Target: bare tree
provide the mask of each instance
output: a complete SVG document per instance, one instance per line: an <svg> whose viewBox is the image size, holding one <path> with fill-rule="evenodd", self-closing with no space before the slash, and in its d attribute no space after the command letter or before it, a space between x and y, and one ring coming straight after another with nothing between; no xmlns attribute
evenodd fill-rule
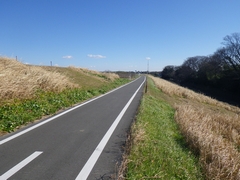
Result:
<svg viewBox="0 0 240 180"><path fill-rule="evenodd" d="M235 70L239 77L240 77L240 33L234 33L231 35L229 35L223 38L224 42L222 44L226 45L225 46L225 47L218 49L216 53L220 55L223 59L228 64Z"/></svg>
<svg viewBox="0 0 240 180"><path fill-rule="evenodd" d="M184 62L182 65L182 66L186 66L190 68L192 71L196 73L197 71L198 73L199 67L199 66L203 60L207 58L206 56L193 56L195 57L190 57L185 61Z"/></svg>
<svg viewBox="0 0 240 180"><path fill-rule="evenodd" d="M173 80L175 76L175 71L176 67L174 66L168 65L170 66L167 66L163 69L162 74L162 78L170 80Z"/></svg>

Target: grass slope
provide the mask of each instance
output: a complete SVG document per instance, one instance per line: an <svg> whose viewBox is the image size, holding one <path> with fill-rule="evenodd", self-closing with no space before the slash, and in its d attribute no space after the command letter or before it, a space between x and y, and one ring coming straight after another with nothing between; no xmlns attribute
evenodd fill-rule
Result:
<svg viewBox="0 0 240 180"><path fill-rule="evenodd" d="M127 169L127 174L125 179L207 179L231 180L240 179L240 108L224 103L203 95L156 77L149 76L148 89L149 91L144 95L137 119L132 129L131 148L130 154L123 163Z"/></svg>
<svg viewBox="0 0 240 180"><path fill-rule="evenodd" d="M159 78L156 78L151 76L151 77L158 88L162 90L167 98L169 103L171 103L175 110L175 120L188 145L195 154L197 155L204 173L207 179L216 179L231 180L240 179L240 115L240 110L237 106L232 106L226 103L221 102L211 98L182 87Z"/></svg>
<svg viewBox="0 0 240 180"><path fill-rule="evenodd" d="M127 173L125 179L137 180L144 179L167 179L165 180L174 179L203 179L197 159L186 146L184 139L179 130L177 125L174 120L174 109L162 98L164 95L160 90L156 88L151 79L148 79L148 92L143 97L137 119L132 129L131 136L131 149L130 154L127 159Z"/></svg>
<svg viewBox="0 0 240 180"><path fill-rule="evenodd" d="M0 58L0 115L0 134L13 131L30 122L55 113L60 110L64 109L98 95L102 94L127 82L130 80L118 78L118 75L109 73L102 73L85 69L72 67L65 68L57 67L32 66L23 64L13 59L5 58Z"/></svg>
<svg viewBox="0 0 240 180"><path fill-rule="evenodd" d="M112 73L101 73L99 72L86 69L73 67L64 68L62 67L58 67L42 66L43 69L50 72L56 72L69 78L69 81L73 83L78 85L79 87L87 89L92 88L97 88L102 86L107 83L105 82L113 81L116 79L118 79L117 75Z"/></svg>

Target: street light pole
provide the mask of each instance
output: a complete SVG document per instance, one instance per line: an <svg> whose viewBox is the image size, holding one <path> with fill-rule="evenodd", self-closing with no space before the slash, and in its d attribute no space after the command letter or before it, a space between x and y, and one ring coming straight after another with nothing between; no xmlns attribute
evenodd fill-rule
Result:
<svg viewBox="0 0 240 180"><path fill-rule="evenodd" d="M147 63L147 74L149 74L149 62L151 58L150 57L146 57Z"/></svg>
<svg viewBox="0 0 240 180"><path fill-rule="evenodd" d="M147 74L149 74L149 60L148 58L147 70Z"/></svg>

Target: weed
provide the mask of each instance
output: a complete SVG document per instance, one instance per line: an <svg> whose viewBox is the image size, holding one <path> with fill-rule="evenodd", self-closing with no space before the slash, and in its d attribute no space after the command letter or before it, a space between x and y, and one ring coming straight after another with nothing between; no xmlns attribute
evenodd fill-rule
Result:
<svg viewBox="0 0 240 180"><path fill-rule="evenodd" d="M225 103L221 102L215 100L171 83L159 78L151 77L158 88L170 96L171 101L177 102L174 106L176 110L175 119L188 145L191 149L193 153L197 155L207 179L240 179L240 154L239 150L240 144L240 127L239 123L240 119L239 115L240 109Z"/></svg>
<svg viewBox="0 0 240 180"><path fill-rule="evenodd" d="M0 102L2 105L4 100L8 100L18 98L29 98L39 89L46 91L50 91L59 92L67 88L73 88L78 86L69 81L68 77L56 72L51 72L47 71L40 67L36 66L32 66L23 64L13 59L6 58L0 57Z"/></svg>
<svg viewBox="0 0 240 180"><path fill-rule="evenodd" d="M127 169L126 175L125 179L203 179L203 175L201 173L197 158L191 152L187 147L186 143L177 126L174 120L174 109L165 101L160 97L161 91L156 88L150 79L148 82L148 93L144 95L140 107L139 113L137 116L136 121L132 127L131 137L130 154L124 163Z"/></svg>
<svg viewBox="0 0 240 180"><path fill-rule="evenodd" d="M0 107L0 131L10 132L23 125L29 122L31 122L44 116L56 113L58 110L63 109L85 100L106 92L124 83L129 82L126 80L124 81L120 80L120 81L116 80L114 83L106 85L100 89L83 90L78 88L72 89L67 89L59 93L51 92L38 91L38 92L33 99L19 100L14 103L6 104Z"/></svg>
<svg viewBox="0 0 240 180"><path fill-rule="evenodd" d="M0 128L0 132L11 132L23 125L43 117L44 116L53 114L60 110L81 102L85 100L104 93L129 81L126 79L120 79L117 75L101 73L93 71L89 71L73 67L65 68L32 66L23 64L13 59L5 58L0 57Z"/></svg>

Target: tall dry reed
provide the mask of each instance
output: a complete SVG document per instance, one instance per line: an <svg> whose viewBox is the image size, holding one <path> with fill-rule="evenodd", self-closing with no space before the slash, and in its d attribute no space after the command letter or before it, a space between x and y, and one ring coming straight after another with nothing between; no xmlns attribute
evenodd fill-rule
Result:
<svg viewBox="0 0 240 180"><path fill-rule="evenodd" d="M21 98L26 98L33 95L35 91L40 89L46 91L55 91L59 92L66 88L71 88L76 86L70 82L68 78L56 72L51 72L47 71L40 67L34 66L25 65L20 62L10 58L0 57L0 99L2 100L6 99Z"/></svg>
<svg viewBox="0 0 240 180"><path fill-rule="evenodd" d="M200 94L188 89L175 84L160 78L150 76L153 80L157 87L163 91L165 93L171 96L176 96L187 99L195 100L201 103L209 104L224 108L224 109L233 111L234 112L240 113L240 109L234 106L229 105L229 104L218 101L210 97Z"/></svg>
<svg viewBox="0 0 240 180"><path fill-rule="evenodd" d="M119 75L118 75L114 73L108 73L95 71L84 68L79 68L71 66L68 68L74 69L76 71L86 74L93 76L95 76L95 78L96 78L103 81L106 79L112 81L116 80L116 79L120 78Z"/></svg>
<svg viewBox="0 0 240 180"><path fill-rule="evenodd" d="M240 155L239 151L240 147L240 119L239 115L240 109L236 107L218 101L208 97L164 80L150 76L154 81L157 87L170 96L175 96L186 100L188 101L179 101L175 106L176 111L175 114L175 119L180 129L191 149L198 155L207 179L229 179L233 180L240 179ZM210 104L212 109L210 109L205 104ZM231 111L231 113L225 113L227 110ZM225 111L219 111L223 107Z"/></svg>
<svg viewBox="0 0 240 180"><path fill-rule="evenodd" d="M227 116L223 116L219 114L209 114L204 111L204 109L195 109L191 106L187 105L183 105L177 107L175 115L175 119L179 126L182 133L186 138L187 142L190 146L200 157L200 161L202 165L208 179L240 179L240 154L237 148L239 147L239 133L231 123L236 124L236 121L240 122L240 118L233 119ZM237 123L237 129L239 126Z"/></svg>

